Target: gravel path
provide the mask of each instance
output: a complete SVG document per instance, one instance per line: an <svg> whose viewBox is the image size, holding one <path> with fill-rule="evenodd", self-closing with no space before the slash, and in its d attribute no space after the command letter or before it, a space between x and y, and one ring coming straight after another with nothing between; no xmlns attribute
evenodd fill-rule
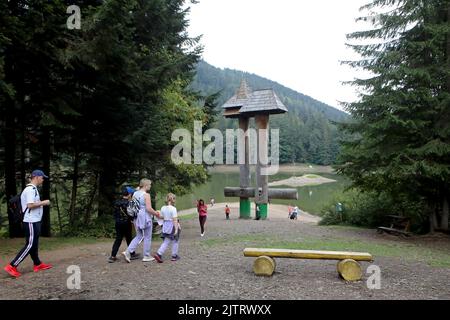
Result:
<svg viewBox="0 0 450 320"><path fill-rule="evenodd" d="M385 235L378 235L374 230L330 228L317 226L318 218L307 214L301 215L297 221L287 220L287 207L275 205L270 206L270 221L240 220L237 216L237 204L231 204L232 213L230 222L225 220L224 204L218 204L209 209L205 238L200 238L197 218L184 221L179 255L183 258L177 262L170 262L170 252L166 253L164 263L133 261L129 265L122 259L112 265L106 261L111 249L112 241L55 250L41 253L42 260L56 265L52 270L33 274L31 259L27 258L20 268L24 275L18 279L11 279L3 271L0 275L0 299L159 299L163 300L184 299L258 299L281 300L306 299L450 299L449 275L450 269L431 267L424 263L412 261L405 258L375 257L375 263L382 269L382 286L380 290L369 290L366 283L369 274L365 274L363 280L355 283L346 283L337 276L335 261L324 261L285 259L277 259L277 271L272 278L259 278L252 273L253 258L244 257L241 250L252 245L252 238L262 241L266 238L296 241L303 238L323 240L337 238L352 241L377 241L381 243L393 243L398 239ZM67 268L72 265L80 266L81 274L81 290L71 290L67 289ZM152 253L158 248L161 242L158 238L152 242ZM11 257L0 257L1 266L5 265ZM180 214L192 214L196 209L183 210ZM423 245L436 245L426 239L422 239ZM440 243L449 247L448 237ZM363 263L364 272L369 264Z"/></svg>

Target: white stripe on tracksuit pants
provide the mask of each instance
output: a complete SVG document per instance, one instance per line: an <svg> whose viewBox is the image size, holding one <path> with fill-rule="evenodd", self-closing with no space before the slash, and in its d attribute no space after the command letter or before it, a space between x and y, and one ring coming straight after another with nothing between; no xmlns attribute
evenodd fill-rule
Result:
<svg viewBox="0 0 450 320"><path fill-rule="evenodd" d="M41 222L37 222L33 223L29 222L24 222L23 225L25 233L26 239L26 243L22 250L18 253L16 257L11 263L12 266L16 267L30 254L35 266L36 265L42 264L38 256L38 247L39 239L41 228Z"/></svg>

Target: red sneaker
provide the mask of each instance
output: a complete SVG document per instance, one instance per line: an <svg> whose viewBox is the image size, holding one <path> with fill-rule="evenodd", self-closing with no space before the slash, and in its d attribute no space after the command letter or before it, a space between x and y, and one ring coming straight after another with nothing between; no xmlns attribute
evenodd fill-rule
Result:
<svg viewBox="0 0 450 320"><path fill-rule="evenodd" d="M153 255L153 256L158 263L163 263L162 257L157 253Z"/></svg>
<svg viewBox="0 0 450 320"><path fill-rule="evenodd" d="M36 266L36 264L33 269L35 273L36 272L43 270L47 270L52 268L52 265L49 265L42 263L41 264Z"/></svg>
<svg viewBox="0 0 450 320"><path fill-rule="evenodd" d="M12 265L8 264L10 265L5 266L4 269L7 273L16 278L20 277L21 275L21 274L17 269L17 268L12 266Z"/></svg>

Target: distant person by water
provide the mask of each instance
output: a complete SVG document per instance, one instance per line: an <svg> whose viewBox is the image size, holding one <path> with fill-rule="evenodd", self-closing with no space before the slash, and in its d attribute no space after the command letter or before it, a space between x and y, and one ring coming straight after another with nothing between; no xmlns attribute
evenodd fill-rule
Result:
<svg viewBox="0 0 450 320"><path fill-rule="evenodd" d="M293 206L290 204L289 203L288 210L288 218L290 218L293 210Z"/></svg>
<svg viewBox="0 0 450 320"><path fill-rule="evenodd" d="M230 220L230 213L231 211L228 205L227 204L225 208L226 220Z"/></svg>
<svg viewBox="0 0 450 320"><path fill-rule="evenodd" d="M204 200L200 199L197 203L197 209L199 216L199 220L201 231L201 237L204 237L205 233L205 226L207 218L207 207L204 202Z"/></svg>

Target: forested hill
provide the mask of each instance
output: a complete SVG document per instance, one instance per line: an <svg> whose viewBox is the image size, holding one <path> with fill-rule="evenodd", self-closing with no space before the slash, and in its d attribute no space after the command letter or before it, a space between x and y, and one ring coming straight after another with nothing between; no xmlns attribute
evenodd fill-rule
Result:
<svg viewBox="0 0 450 320"><path fill-rule="evenodd" d="M293 90L273 81L257 75L227 68L223 69L217 68L204 61L200 61L197 67L197 75L194 82L194 87L203 93L210 94L222 90L220 102L224 102L235 93L243 77L247 80L252 89L259 89L272 88L283 101L290 111L298 111L301 115L307 113L309 110L321 112L327 119L340 122L346 119L348 115L341 111L328 105L303 94Z"/></svg>
<svg viewBox="0 0 450 320"><path fill-rule="evenodd" d="M271 128L280 128L280 159L281 163L298 162L305 162L317 164L333 164L339 151L338 137L339 133L336 127L332 122L341 122L349 118L347 114L339 110L263 77L257 75L229 69L219 69L202 60L197 66L197 74L193 83L193 88L204 94L211 94L220 91L219 105L221 105L236 92L243 77L245 78L252 89L258 89L273 88L277 94L289 110L289 114L271 118ZM232 122L219 117L218 127L222 129L228 128L233 126Z"/></svg>

